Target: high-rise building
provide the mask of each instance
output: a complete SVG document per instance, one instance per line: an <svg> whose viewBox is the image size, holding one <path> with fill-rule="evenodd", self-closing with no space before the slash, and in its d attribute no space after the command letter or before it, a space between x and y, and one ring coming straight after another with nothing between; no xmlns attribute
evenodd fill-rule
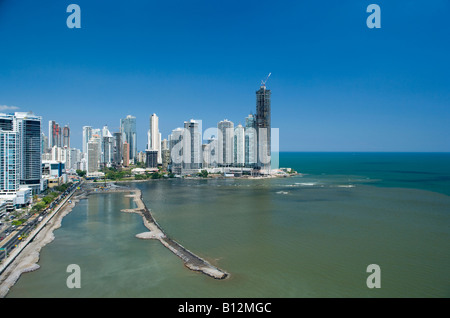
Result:
<svg viewBox="0 0 450 318"><path fill-rule="evenodd" d="M122 135L120 132L117 132L113 133L113 161L114 165L118 166L119 165L122 163L122 150L123 146L122 141Z"/></svg>
<svg viewBox="0 0 450 318"><path fill-rule="evenodd" d="M122 152L123 158L123 166L128 167L129 165L130 159L130 147L127 141L126 140L123 144Z"/></svg>
<svg viewBox="0 0 450 318"><path fill-rule="evenodd" d="M65 125L62 130L62 134L63 138L62 147L65 147L70 148L70 129L68 125Z"/></svg>
<svg viewBox="0 0 450 318"><path fill-rule="evenodd" d="M51 148L55 146L57 147L61 147L62 143L62 130L58 123L54 122L56 121L51 120L50 122L49 120L49 148Z"/></svg>
<svg viewBox="0 0 450 318"><path fill-rule="evenodd" d="M239 167L243 167L245 163L245 132L244 127L240 124L235 128L234 135L234 165Z"/></svg>
<svg viewBox="0 0 450 318"><path fill-rule="evenodd" d="M271 92L268 88L267 90L264 81L257 92L256 90L256 124L255 126L258 139L258 153L257 164L261 169L266 170L270 170L271 140Z"/></svg>
<svg viewBox="0 0 450 318"><path fill-rule="evenodd" d="M135 161L137 154L137 145L136 122L136 117L129 115L124 119L121 119L120 124L122 135L122 140L123 142L127 142L129 146L129 160L133 162L135 162Z"/></svg>
<svg viewBox="0 0 450 318"><path fill-rule="evenodd" d="M19 167L19 139L18 132L14 130L13 125L14 116L4 114L0 114L0 195L15 194L19 189L20 172Z"/></svg>
<svg viewBox="0 0 450 318"><path fill-rule="evenodd" d="M255 117L251 114L245 119L245 167L254 167L257 162L257 136L255 127L256 125L255 121Z"/></svg>
<svg viewBox="0 0 450 318"><path fill-rule="evenodd" d="M218 141L215 135L209 135L211 136L205 138L203 145L202 143L203 163L203 168L214 168L218 166L218 160L217 156Z"/></svg>
<svg viewBox="0 0 450 318"><path fill-rule="evenodd" d="M82 152L86 154L87 153L87 149L88 143L90 140L92 136L92 127L90 126L83 126L83 134L82 139L83 137L82 144Z"/></svg>
<svg viewBox="0 0 450 318"><path fill-rule="evenodd" d="M183 146L178 144L183 141L183 136L184 128L177 128L171 131L173 132L169 136L169 140L170 162L171 162L170 167L171 171L175 174L181 174L183 153Z"/></svg>
<svg viewBox="0 0 450 318"><path fill-rule="evenodd" d="M26 185L32 189L33 193L40 193L40 185L42 173L42 166L41 162L42 158L41 153L41 117L37 116L30 112L16 112L15 115L16 126L19 134L20 182L21 185Z"/></svg>
<svg viewBox="0 0 450 318"><path fill-rule="evenodd" d="M42 131L41 136L41 151L42 153L46 152L49 149L48 138Z"/></svg>
<svg viewBox="0 0 450 318"><path fill-rule="evenodd" d="M98 134L94 134L89 141L87 147L87 173L88 175L94 173L98 171L100 167L101 155L100 149L101 147L101 139L99 135Z"/></svg>
<svg viewBox="0 0 450 318"><path fill-rule="evenodd" d="M150 128L148 132L148 139L147 148L148 150L157 151L157 161L159 164L162 163L161 141L161 134L159 131L159 118L155 115L157 114L152 114L150 118Z"/></svg>
<svg viewBox="0 0 450 318"><path fill-rule="evenodd" d="M69 153L68 160L66 166L67 169L71 169L75 170L80 168L81 156L81 151L78 149L74 148L70 148Z"/></svg>
<svg viewBox="0 0 450 318"><path fill-rule="evenodd" d="M234 160L234 123L226 119L219 122L218 125L218 162L223 166L229 166L233 164Z"/></svg>
<svg viewBox="0 0 450 318"><path fill-rule="evenodd" d="M104 126L102 130L102 141L101 139L102 145L101 144L102 157L101 161L103 167L110 167L112 163L113 159L113 145L114 139L107 126Z"/></svg>
<svg viewBox="0 0 450 318"><path fill-rule="evenodd" d="M203 161L202 154L202 142L201 125L201 121L192 119L189 121L184 121L184 128L189 132L190 140L185 143L186 148L188 148L185 152L184 163L183 167L186 169L201 169Z"/></svg>
<svg viewBox="0 0 450 318"><path fill-rule="evenodd" d="M157 159L158 155L158 151L154 150L146 150L145 155L145 164L147 168L156 168L158 164Z"/></svg>

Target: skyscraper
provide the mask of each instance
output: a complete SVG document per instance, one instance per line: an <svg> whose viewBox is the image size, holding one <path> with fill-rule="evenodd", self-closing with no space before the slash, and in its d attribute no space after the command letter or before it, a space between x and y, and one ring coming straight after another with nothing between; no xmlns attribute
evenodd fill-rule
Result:
<svg viewBox="0 0 450 318"><path fill-rule="evenodd" d="M102 130L101 149L102 153L102 157L101 161L103 167L110 167L112 163L113 159L113 145L114 139L107 126L104 126Z"/></svg>
<svg viewBox="0 0 450 318"><path fill-rule="evenodd" d="M249 114L245 121L245 167L254 167L256 163L257 155L257 138L255 126L255 117L251 114Z"/></svg>
<svg viewBox="0 0 450 318"><path fill-rule="evenodd" d="M271 140L271 91L266 88L264 81L257 92L256 90L256 121L255 126L257 135L258 153L257 164L261 169L266 170L270 170Z"/></svg>
<svg viewBox="0 0 450 318"><path fill-rule="evenodd" d="M92 173L94 173L98 171L100 166L101 156L100 150L101 146L101 139L99 135L95 134L91 138L88 143L87 148L87 171L88 175Z"/></svg>
<svg viewBox="0 0 450 318"><path fill-rule="evenodd" d="M183 136L184 128L177 128L171 131L173 132L169 136L169 147L170 155L171 169L174 174L181 174L183 153L184 148L178 143L183 142Z"/></svg>
<svg viewBox="0 0 450 318"><path fill-rule="evenodd" d="M62 130L58 123L54 122L56 121L51 120L50 122L49 120L49 148L51 148L55 146L57 147L61 147L61 138Z"/></svg>
<svg viewBox="0 0 450 318"><path fill-rule="evenodd" d="M19 189L20 172L19 167L19 145L18 134L13 127L13 122L14 118L12 115L0 114L0 195L15 194Z"/></svg>
<svg viewBox="0 0 450 318"><path fill-rule="evenodd" d="M218 162L223 166L229 166L233 164L234 160L234 123L226 119L219 122L218 125Z"/></svg>
<svg viewBox="0 0 450 318"><path fill-rule="evenodd" d="M130 148L128 143L126 140L123 144L122 152L123 156L123 166L127 167L128 165L129 167L129 160L130 156L129 151L130 153Z"/></svg>
<svg viewBox="0 0 450 318"><path fill-rule="evenodd" d="M46 152L49 147L48 142L48 138L42 131L41 136L41 149L42 153Z"/></svg>
<svg viewBox="0 0 450 318"><path fill-rule="evenodd" d="M32 189L33 193L40 193L40 185L42 173L41 158L41 117L33 115L31 112L16 112L14 118L15 116L16 125L19 136L20 180L20 184L25 185Z"/></svg>
<svg viewBox="0 0 450 318"><path fill-rule="evenodd" d="M157 114L153 114L150 118L150 128L148 134L148 141L147 148L148 150L157 151L157 162L158 164L162 163L161 141L161 134L159 131L159 118L155 115Z"/></svg>
<svg viewBox="0 0 450 318"><path fill-rule="evenodd" d="M123 142L127 141L129 148L129 159L134 162L136 158L137 154L137 144L136 123L136 119L133 115L128 115L125 119L121 119L120 122L121 131L122 135L122 140Z"/></svg>
<svg viewBox="0 0 450 318"><path fill-rule="evenodd" d="M189 131L190 140L186 141L185 145L187 146L186 148L185 155L184 159L185 163L183 167L186 169L201 169L203 161L202 154L202 144L201 125L201 121L192 119L189 121L185 121L184 126L185 130Z"/></svg>
<svg viewBox="0 0 450 318"><path fill-rule="evenodd" d="M87 149L88 143L92 136L92 127L90 126L83 126L83 129L82 152L86 154L87 153Z"/></svg>
<svg viewBox="0 0 450 318"><path fill-rule="evenodd" d="M240 167L244 166L245 162L245 132L244 127L240 124L235 128L234 135L234 164L239 167Z"/></svg>
<svg viewBox="0 0 450 318"><path fill-rule="evenodd" d="M122 161L122 152L123 148L122 139L122 135L120 132L117 132L113 133L113 135L114 139L113 140L113 161L114 165L120 165Z"/></svg>
<svg viewBox="0 0 450 318"><path fill-rule="evenodd" d="M62 143L62 147L65 147L70 148L70 129L68 125L67 125L63 127L62 132L63 141Z"/></svg>

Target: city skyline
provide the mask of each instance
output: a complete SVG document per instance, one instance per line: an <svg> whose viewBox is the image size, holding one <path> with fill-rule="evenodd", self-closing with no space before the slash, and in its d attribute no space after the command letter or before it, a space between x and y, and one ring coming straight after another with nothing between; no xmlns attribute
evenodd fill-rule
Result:
<svg viewBox="0 0 450 318"><path fill-rule="evenodd" d="M149 115L156 112L160 119L159 125L162 136L168 136L172 129L190 118L202 119L204 127L212 127L225 118L242 125L255 104L253 92L257 90L260 81L272 72L267 86L274 92L272 126L280 129L280 151L450 151L448 140L450 111L447 106L450 99L448 71L450 67L447 57L449 29L445 22L450 5L447 1L422 2L414 1L403 4L379 0L383 23L381 29L368 29L366 23L368 2L332 3L324 11L322 3L274 2L269 1L237 3L226 6L202 1L194 8L180 1L176 10L165 3L110 2L107 16L101 3L78 1L82 11L82 28L67 29L65 6L54 2L43 7L28 1L1 1L0 6L0 31L0 38L6 50L0 51L0 112L31 111L43 117L43 123L51 120L69 126L72 146L81 149L82 126L102 127L106 124L114 132L120 125L119 120L130 114L135 116L139 151L146 148Z"/></svg>

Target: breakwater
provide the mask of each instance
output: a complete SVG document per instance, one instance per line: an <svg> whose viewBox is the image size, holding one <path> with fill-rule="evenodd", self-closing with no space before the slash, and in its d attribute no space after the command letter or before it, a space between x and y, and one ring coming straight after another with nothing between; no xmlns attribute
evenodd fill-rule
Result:
<svg viewBox="0 0 450 318"><path fill-rule="evenodd" d="M131 213L136 213L142 216L145 227L150 230L148 232L140 233L136 235L137 238L144 239L154 239L158 240L167 248L180 258L181 258L185 266L191 270L200 272L210 277L217 279L226 279L230 274L214 266L205 260L190 251L174 240L167 236L161 227L156 221L149 210L144 203L142 199L142 195L141 191L137 189L119 188L111 189L99 191L90 191L86 194L100 193L121 192L130 192L132 193L125 196L132 197L137 206L135 209L123 209L122 212Z"/></svg>

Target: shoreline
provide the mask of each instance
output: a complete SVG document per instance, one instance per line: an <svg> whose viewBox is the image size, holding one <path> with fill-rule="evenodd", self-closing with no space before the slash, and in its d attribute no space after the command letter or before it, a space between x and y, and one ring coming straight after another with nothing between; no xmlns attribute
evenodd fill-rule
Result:
<svg viewBox="0 0 450 318"><path fill-rule="evenodd" d="M25 273L34 271L40 268L38 264L40 256L40 252L42 248L53 241L55 237L53 232L57 229L61 227L62 221L65 216L70 213L79 201L85 197L83 192L79 194L74 193L70 203L66 202L56 214L50 219L47 222L31 241L27 244L0 276L0 298L5 298L11 289L19 279L22 274Z"/></svg>
<svg viewBox="0 0 450 318"><path fill-rule="evenodd" d="M136 213L142 216L144 225L150 231L137 234L135 236L140 239L155 239L160 241L164 246L170 250L177 256L181 258L185 266L191 270L200 272L212 278L221 280L230 276L229 274L217 268L188 250L178 243L167 236L146 207L142 199L141 190L124 187L118 187L112 189L97 191L93 189L89 189L83 190L79 193L75 193L71 199L71 203L66 203L45 225L36 235L23 249L7 267L0 276L0 298L5 298L11 289L19 279L23 273L32 272L37 270L41 267L38 265L41 249L51 242L55 239L54 231L61 227L63 218L68 215L80 200L87 199L89 195L103 193L133 193L124 195L133 198L138 207L131 209L124 209L120 212L129 213Z"/></svg>

